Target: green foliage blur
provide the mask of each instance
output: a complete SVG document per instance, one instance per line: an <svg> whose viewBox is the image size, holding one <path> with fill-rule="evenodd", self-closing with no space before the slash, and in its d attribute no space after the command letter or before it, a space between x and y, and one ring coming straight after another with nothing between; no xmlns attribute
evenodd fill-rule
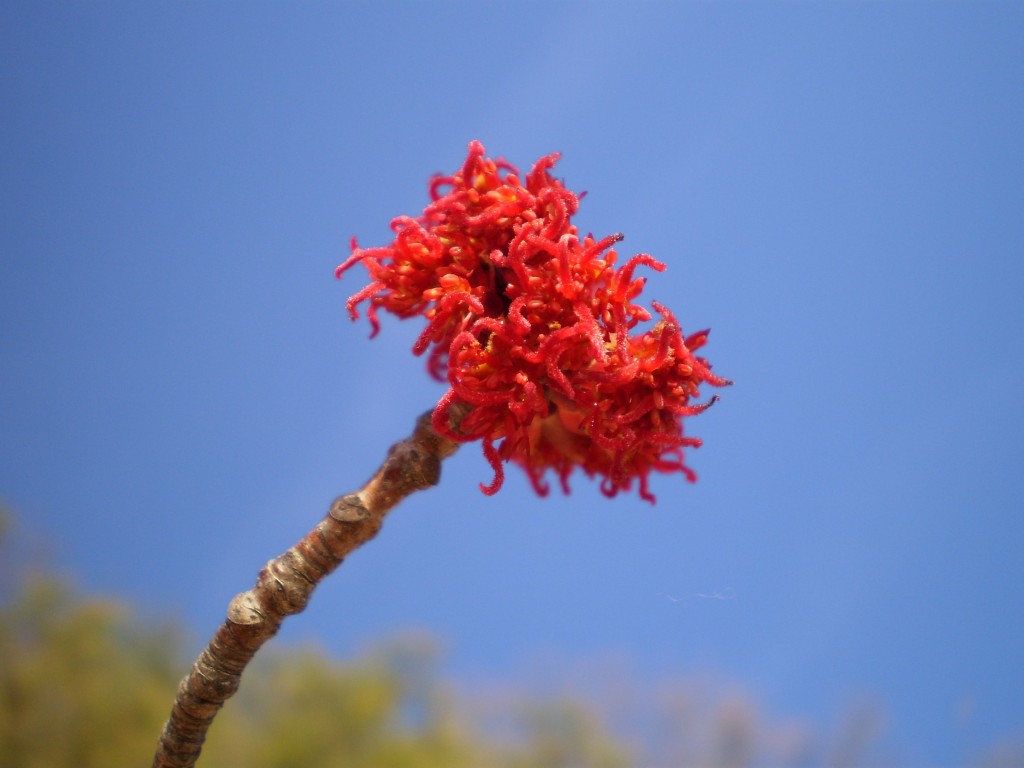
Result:
<svg viewBox="0 0 1024 768"><path fill-rule="evenodd" d="M430 638L411 636L380 644L382 649L353 663L342 664L313 649L266 649L244 674L240 693L228 702L214 722L199 762L203 768L310 768L342 766L349 768L573 767L620 768L629 764L625 751L606 736L596 716L579 703L566 704L550 719L529 702L514 711L524 728L515 741L487 735L474 728L436 677L437 652ZM182 638L175 629L147 626L115 600L78 597L63 578L20 564L11 542L11 516L0 508L0 768L98 768L149 764L178 683L191 662L182 655Z"/></svg>
<svg viewBox="0 0 1024 768"><path fill-rule="evenodd" d="M0 646L0 765L4 768L50 768L56 766L106 767L141 761L152 751L153 729L166 714L168 691L180 666L175 653L177 638L168 630L138 627L123 606L108 600L81 600L60 578L23 567L12 550L10 516L0 509Z"/></svg>
<svg viewBox="0 0 1024 768"><path fill-rule="evenodd" d="M883 740L884 719L878 706L863 706L842 718L832 734L824 735L798 720L769 717L744 692L675 681L661 686L637 686L628 680L616 680L611 697L544 694L498 685L458 689L439 678L437 643L429 636L411 634L380 643L374 652L343 664L315 648L265 647L245 673L239 694L228 701L212 725L198 768L675 768L742 768L746 766L834 766L901 765L909 762ZM36 565L48 559L17 538L12 515L0 505L0 768L102 768L149 765L179 680L191 665L180 630L139 620L118 600L80 597L63 577ZM970 765L997 768L1024 765L1024 744L1013 739L990 747ZM605 667L587 674L589 681L610 678Z"/></svg>

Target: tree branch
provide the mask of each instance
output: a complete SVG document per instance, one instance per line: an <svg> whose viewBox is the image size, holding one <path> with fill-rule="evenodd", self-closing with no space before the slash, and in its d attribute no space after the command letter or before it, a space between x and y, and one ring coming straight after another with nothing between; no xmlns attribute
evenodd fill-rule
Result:
<svg viewBox="0 0 1024 768"><path fill-rule="evenodd" d="M379 533L385 515L406 496L439 483L441 460L454 453L459 444L438 435L431 427L431 411L419 417L413 435L392 446L381 468L359 492L337 498L319 524L288 551L268 562L260 572L255 586L231 600L225 621L196 660L189 675L181 681L170 717L164 727L152 768L191 768L196 763L211 723L224 702L238 690L242 672L259 648L275 634L286 616L303 611L316 585L343 562L344 557ZM457 428L464 412L452 413L453 428Z"/></svg>

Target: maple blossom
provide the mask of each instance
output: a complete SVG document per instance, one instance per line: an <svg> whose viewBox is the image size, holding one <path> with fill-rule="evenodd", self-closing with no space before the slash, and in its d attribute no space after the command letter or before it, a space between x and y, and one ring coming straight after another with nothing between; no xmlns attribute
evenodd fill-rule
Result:
<svg viewBox="0 0 1024 768"><path fill-rule="evenodd" d="M503 482L506 461L522 466L539 495L549 491L545 472L552 469L567 494L569 477L577 467L600 479L600 491L609 496L632 489L635 480L641 497L653 502L649 474L679 472L692 482L697 477L684 463L683 448L701 446L701 439L683 435L683 419L707 409L719 396L697 403L701 383L718 387L732 383L713 374L709 362L694 353L707 342L707 330L684 336L677 318L663 305L652 301L653 314L636 302L646 282L635 274L641 266L661 273L666 266L647 254L637 254L618 267L615 245L623 235L582 236L571 222L581 199L550 174L559 154L542 157L524 178L506 161L487 158L482 143L473 141L462 169L450 176L434 176L429 185L431 201L419 217L400 216L392 221L393 243L383 247L360 248L353 237L351 256L336 269L338 277L359 262L368 270L371 282L348 299L349 314L356 320L359 305L366 302L373 335L379 332L379 309L403 318L423 316L427 324L412 348L417 356L426 353L429 373L450 385L433 412L433 429L458 443L480 440L495 477L482 492L496 494ZM470 408L455 431L450 425L449 413L457 403Z"/></svg>

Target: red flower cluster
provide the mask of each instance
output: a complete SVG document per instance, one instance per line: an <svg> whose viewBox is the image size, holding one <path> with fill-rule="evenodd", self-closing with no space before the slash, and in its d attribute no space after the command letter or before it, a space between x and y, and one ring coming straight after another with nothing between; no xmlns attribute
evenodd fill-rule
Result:
<svg viewBox="0 0 1024 768"><path fill-rule="evenodd" d="M633 274L642 265L661 272L665 265L642 253L616 269L614 245L623 235L581 238L571 220L580 198L549 174L559 154L541 158L522 182L518 170L503 161L486 158L482 144L473 141L463 168L451 176L435 176L430 183L431 202L419 218L399 217L391 222L396 239L386 247L362 249L352 239L352 255L336 269L338 277L358 262L367 268L372 282L347 300L353 320L359 303L367 301L374 336L379 330L377 311L382 308L402 318L423 315L428 323L412 349L416 355L429 351L428 370L451 385L435 409L433 423L438 432L461 443L479 439L496 476L482 492L493 495L503 483L503 461L520 463L541 496L549 491L543 476L549 468L556 472L566 493L571 472L579 466L590 476L601 475L601 491L611 497L638 481L640 497L654 502L647 483L650 472L682 472L692 482L696 475L684 465L682 448L700 446L701 440L683 435L682 418L703 411L718 398L691 406L701 383L719 386L731 383L712 374L708 362L692 353L706 342L707 330L683 338L678 321L666 307L652 303L660 318L648 330L631 335L633 329L653 316L636 302L646 280ZM449 424L448 411L458 402L472 407L454 433Z"/></svg>

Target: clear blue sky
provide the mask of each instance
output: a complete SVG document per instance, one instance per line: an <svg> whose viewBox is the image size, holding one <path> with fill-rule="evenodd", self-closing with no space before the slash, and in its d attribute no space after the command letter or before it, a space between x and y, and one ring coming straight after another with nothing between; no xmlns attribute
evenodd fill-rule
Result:
<svg viewBox="0 0 1024 768"><path fill-rule="evenodd" d="M537 499L517 471L493 499L476 490L491 473L475 445L446 463L441 485L396 509L379 538L351 558L283 632L286 638L315 638L341 655L398 628L422 626L446 638L454 675L510 675L538 654L625 656L651 678L699 669L749 687L769 709L829 721L851 698L870 693L884 703L891 740L917 759L947 763L1024 727L1024 531L1020 485L1024 445L1024 5L984 3L277 4L261 3L6 3L0 13L0 259L0 495L52 541L57 558L87 588L185 618L199 642L220 623L227 601L322 515L333 496L357 488L442 391L408 351L420 327L388 321L378 340L347 319L343 304L363 277L333 280L351 234L367 245L386 242L390 217L422 208L429 174L456 169L471 138L522 167L554 149L565 153L558 171L572 189L589 191L577 221L583 231L626 233L621 252L649 252L669 265L644 294L671 306L687 330L712 327L707 357L738 384L688 428L706 441L689 459L701 481L658 478L656 508L630 496L607 501L582 477L571 496Z"/></svg>

